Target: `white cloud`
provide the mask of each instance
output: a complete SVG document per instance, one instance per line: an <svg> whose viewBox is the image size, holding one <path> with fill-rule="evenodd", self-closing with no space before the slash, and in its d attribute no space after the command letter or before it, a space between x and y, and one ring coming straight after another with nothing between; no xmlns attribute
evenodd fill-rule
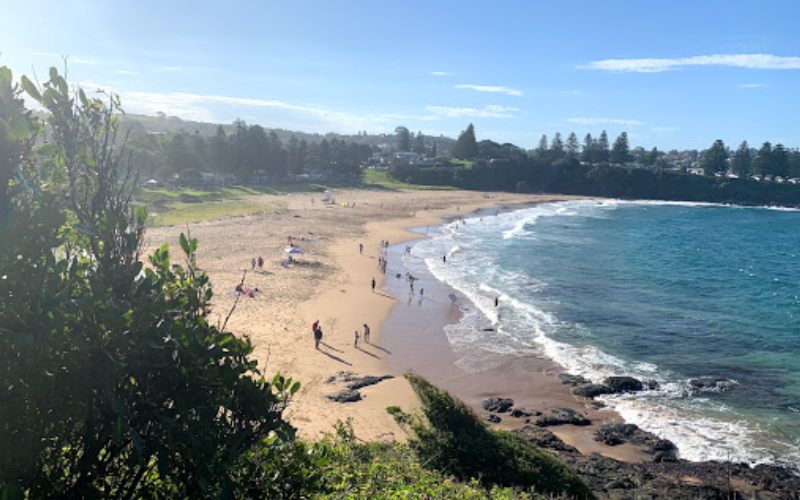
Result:
<svg viewBox="0 0 800 500"><path fill-rule="evenodd" d="M433 71L429 74L436 76L451 76L452 74L448 72L440 71Z"/></svg>
<svg viewBox="0 0 800 500"><path fill-rule="evenodd" d="M738 85L738 87L743 88L762 88L767 87L767 84L754 83L752 84L742 84Z"/></svg>
<svg viewBox="0 0 800 500"><path fill-rule="evenodd" d="M241 111L231 113L224 110L220 111L220 105L241 108L255 108L281 110L289 114L277 119L291 120L282 123L291 124L296 128L304 130L354 132L358 130L368 129L372 130L385 128L390 119L381 116L367 115L356 115L324 108L292 104L277 100L268 100L222 96L193 94L176 92L168 93L124 92L120 94L123 108L129 111L153 114L160 112L185 119L208 122L218 122L227 120L230 116L241 116Z"/></svg>
<svg viewBox="0 0 800 500"><path fill-rule="evenodd" d="M136 75L137 73L133 71L125 70L118 70L117 74L128 75Z"/></svg>
<svg viewBox="0 0 800 500"><path fill-rule="evenodd" d="M519 111L517 108L493 105L489 105L481 109L438 106L429 106L425 109L433 113L447 117L477 117L500 118L513 118L514 116L508 113Z"/></svg>
<svg viewBox="0 0 800 500"><path fill-rule="evenodd" d="M182 67L175 66L171 66L169 67L165 67L162 69L169 71L181 71L182 69Z"/></svg>
<svg viewBox="0 0 800 500"><path fill-rule="evenodd" d="M767 54L718 54L671 59L610 59L592 62L587 65L580 67L586 69L595 69L619 72L634 72L651 73L672 70L687 66L727 66L754 69L770 69L774 70L795 69L800 69L800 57L784 57Z"/></svg>
<svg viewBox="0 0 800 500"><path fill-rule="evenodd" d="M637 120L606 118L595 118L578 117L574 118L569 118L567 122L580 125L603 125L608 124L612 125L635 126L639 126L644 124L644 122Z"/></svg>
<svg viewBox="0 0 800 500"><path fill-rule="evenodd" d="M485 86L466 84L460 84L455 86L455 88L477 90L475 91L486 92L504 93L508 95L520 96L522 95L522 91L503 86Z"/></svg>

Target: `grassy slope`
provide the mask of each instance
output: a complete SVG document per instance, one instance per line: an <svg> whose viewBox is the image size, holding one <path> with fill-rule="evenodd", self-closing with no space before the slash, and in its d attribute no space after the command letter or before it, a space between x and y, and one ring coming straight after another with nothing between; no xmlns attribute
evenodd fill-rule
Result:
<svg viewBox="0 0 800 500"><path fill-rule="evenodd" d="M229 217L246 215L268 211L276 211L281 209L279 205L266 203L257 199L258 194L319 193L335 187L321 184L297 184L275 187L249 188L240 186L210 191L183 189L171 190L142 188L135 195L136 200L147 204L152 216L150 223L153 227L162 226L179 225L206 220L214 220ZM411 185L395 180L385 171L365 170L361 183L349 185L336 185L335 189L377 189L386 190L409 189L454 189L449 187Z"/></svg>

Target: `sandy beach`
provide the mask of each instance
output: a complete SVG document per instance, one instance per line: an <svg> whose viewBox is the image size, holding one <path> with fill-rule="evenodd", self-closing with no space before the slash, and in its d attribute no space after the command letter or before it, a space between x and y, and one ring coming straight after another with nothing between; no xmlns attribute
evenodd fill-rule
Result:
<svg viewBox="0 0 800 500"><path fill-rule="evenodd" d="M613 412L593 410L576 401L556 376L560 367L545 359L522 359L496 368L493 373L473 377L459 371L441 330L444 324L459 319L443 310L422 315L415 312L391 314L398 301L384 286L385 277L378 266L382 240L392 245L424 236L407 229L439 225L446 216L466 215L478 209L570 199L566 196L492 194L458 191L378 191L356 190L335 192L336 204L323 204L319 196L310 193L259 197L257 201L279 207L263 213L189 225L191 236L200 240L196 263L209 274L214 290L212 321L223 321L233 307L237 308L228 323L228 330L251 339L260 367L268 378L277 372L303 383L287 415L304 436L315 437L332 430L336 420L351 420L357 437L364 440L403 440L405 435L384 409L394 404L411 411L416 405L416 398L401 374L409 368L421 373L478 409L480 400L493 395L515 398L525 406L540 411L556 407L571 407L586 414L596 425L579 428L567 425L554 430L560 437L585 452L597 451L626 460L638 460L638 450L622 447L608 448L590 439L595 426L620 420ZM341 372L351 372L357 376L395 376L360 390L361 401L340 404L327 398L342 391L344 382L330 379ZM175 264L181 258L176 238L186 227L151 228L146 235L149 245L170 244ZM296 257L298 262L286 268L281 263L289 238L304 253ZM311 324L319 320L324 333L320 350L315 349ZM354 332L363 333L365 323L371 328L371 341L354 346ZM231 293L242 280L245 289L259 289L253 298ZM392 338L383 339L383 324L391 317ZM263 268L251 265L260 255L264 260ZM394 264L390 256L388 275Z"/></svg>

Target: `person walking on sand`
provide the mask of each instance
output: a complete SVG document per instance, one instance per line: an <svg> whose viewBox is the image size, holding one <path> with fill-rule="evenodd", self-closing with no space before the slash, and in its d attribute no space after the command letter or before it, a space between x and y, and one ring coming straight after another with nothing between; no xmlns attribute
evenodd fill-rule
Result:
<svg viewBox="0 0 800 500"><path fill-rule="evenodd" d="M322 342L323 334L322 329L318 326L317 327L314 331L315 348L319 351L319 347L321 340Z"/></svg>
<svg viewBox="0 0 800 500"><path fill-rule="evenodd" d="M375 278L373 278L371 283L372 285L372 293L374 293L376 285L376 281Z"/></svg>
<svg viewBox="0 0 800 500"><path fill-rule="evenodd" d="M254 270L255 267L257 262L255 258L253 258L251 262L251 268Z"/></svg>
<svg viewBox="0 0 800 500"><path fill-rule="evenodd" d="M259 268L262 269L264 264L264 261L262 256L259 256L257 262Z"/></svg>
<svg viewBox="0 0 800 500"><path fill-rule="evenodd" d="M366 343L370 343L370 329L368 325L366 324L364 324L364 340Z"/></svg>
<svg viewBox="0 0 800 500"><path fill-rule="evenodd" d="M358 348L359 336L359 331L357 330L355 330L354 337L354 347L357 348Z"/></svg>
<svg viewBox="0 0 800 500"><path fill-rule="evenodd" d="M360 254L363 254L363 244L361 243L359 243L359 250Z"/></svg>

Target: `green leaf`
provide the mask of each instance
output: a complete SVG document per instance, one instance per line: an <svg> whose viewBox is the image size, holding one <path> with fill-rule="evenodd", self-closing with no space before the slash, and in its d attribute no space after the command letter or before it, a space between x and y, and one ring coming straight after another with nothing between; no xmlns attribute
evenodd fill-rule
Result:
<svg viewBox="0 0 800 500"><path fill-rule="evenodd" d="M290 394L293 395L299 390L301 386L300 382L295 382L292 386L290 390Z"/></svg>
<svg viewBox="0 0 800 500"><path fill-rule="evenodd" d="M179 237L179 241L180 245L184 252L188 255L191 253L191 250L188 242L186 238L184 233L181 233Z"/></svg>
<svg viewBox="0 0 800 500"><path fill-rule="evenodd" d="M13 74L10 69L6 66L2 66L0 69L0 84L4 84L10 86L13 79Z"/></svg>
<svg viewBox="0 0 800 500"><path fill-rule="evenodd" d="M39 91L36 87L27 76L23 75L21 78L21 82L24 90L35 100L38 102L42 102L42 97Z"/></svg>
<svg viewBox="0 0 800 500"><path fill-rule="evenodd" d="M59 146L55 144L47 144L38 149L38 154L45 156L54 156L60 152L61 150Z"/></svg>

